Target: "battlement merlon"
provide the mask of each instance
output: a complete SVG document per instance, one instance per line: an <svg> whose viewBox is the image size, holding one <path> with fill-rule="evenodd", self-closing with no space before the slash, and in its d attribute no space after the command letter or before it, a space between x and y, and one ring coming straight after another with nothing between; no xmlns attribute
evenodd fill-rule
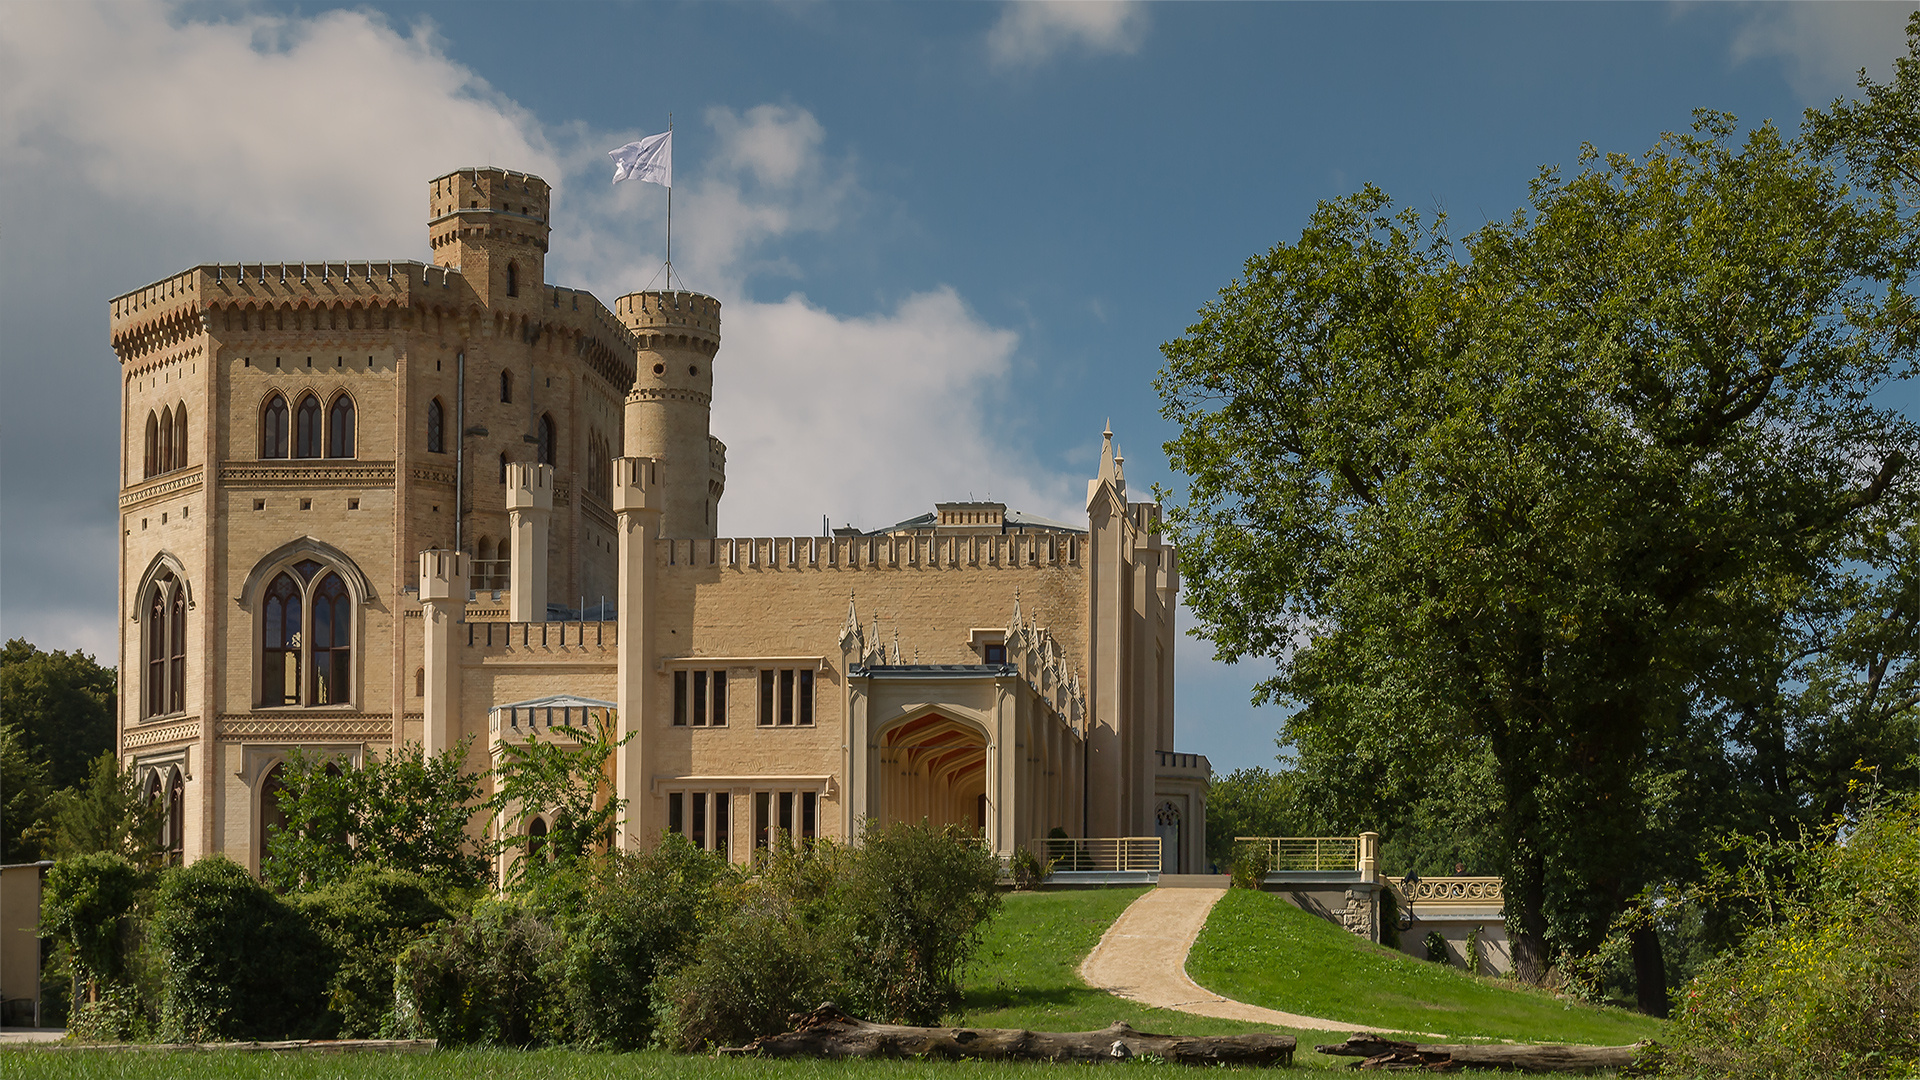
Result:
<svg viewBox="0 0 1920 1080"><path fill-rule="evenodd" d="M554 467L548 464L507 463L506 468L506 506L509 511L552 511L554 499Z"/></svg>
<svg viewBox="0 0 1920 1080"><path fill-rule="evenodd" d="M667 464L649 457L621 457L612 459L612 505L616 514L637 511L661 511L665 505Z"/></svg>
<svg viewBox="0 0 1920 1080"><path fill-rule="evenodd" d="M420 552L419 598L423 603L431 601L450 601L464 605L469 592L470 558L465 552L440 549L431 549Z"/></svg>
<svg viewBox="0 0 1920 1080"><path fill-rule="evenodd" d="M207 312L226 306L310 305L352 303L409 306L417 301L464 283L459 270L408 260L353 260L342 262L217 263L199 265L110 300L110 332L114 348L124 362L140 352L131 346L156 334L192 333L204 329Z"/></svg>
<svg viewBox="0 0 1920 1080"><path fill-rule="evenodd" d="M720 336L721 301L704 294L681 291L650 291L627 294L616 298L613 309L616 317L636 335L682 335L710 341L709 353L717 349Z"/></svg>

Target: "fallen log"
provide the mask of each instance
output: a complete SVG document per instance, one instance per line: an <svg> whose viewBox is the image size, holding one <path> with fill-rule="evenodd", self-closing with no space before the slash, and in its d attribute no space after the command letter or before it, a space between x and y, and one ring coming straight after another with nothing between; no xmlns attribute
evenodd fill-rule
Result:
<svg viewBox="0 0 1920 1080"><path fill-rule="evenodd" d="M1098 1031L1070 1033L1037 1032L1017 1029L922 1027L870 1023L850 1016L829 1002L808 1013L791 1016L792 1031L757 1038L745 1046L720 1050L722 1054L785 1057L1034 1060L1095 1063L1150 1057L1173 1063L1196 1065L1290 1065L1297 1044L1294 1036L1262 1033L1223 1037L1182 1037L1139 1032L1122 1022Z"/></svg>
<svg viewBox="0 0 1920 1080"><path fill-rule="evenodd" d="M1523 1072L1578 1072L1626 1069L1649 1044L1601 1047L1559 1044L1418 1044L1388 1039L1377 1035L1356 1033L1340 1044L1315 1046L1323 1054L1362 1058L1352 1066L1364 1070L1414 1070L1445 1072L1463 1068L1499 1069Z"/></svg>

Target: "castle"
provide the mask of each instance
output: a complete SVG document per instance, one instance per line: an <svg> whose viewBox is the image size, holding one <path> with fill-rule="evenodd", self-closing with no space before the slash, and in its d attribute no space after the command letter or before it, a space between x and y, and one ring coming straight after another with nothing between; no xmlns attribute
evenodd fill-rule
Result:
<svg viewBox="0 0 1920 1080"><path fill-rule="evenodd" d="M743 862L772 836L850 838L867 819L961 823L1002 855L1058 829L1071 837L1160 837L1162 870L1195 873L1203 864L1206 759L1173 751L1176 551L1159 536L1157 505L1130 501L1109 432L1081 526L1034 519L996 503L956 502L884 530L734 539L718 534L727 453L709 429L714 364L720 361L721 303L696 292L637 292L604 305L588 292L545 284L551 188L537 176L473 167L431 181L428 232L433 261L200 265L111 301L111 333L123 370L118 753L166 810L166 847L180 861L220 852L255 870L278 811L279 767L292 746L354 764L388 747L467 748L470 768L484 770L501 744L612 713L629 740L617 751L617 792L629 801L619 843L642 846L668 829Z"/></svg>

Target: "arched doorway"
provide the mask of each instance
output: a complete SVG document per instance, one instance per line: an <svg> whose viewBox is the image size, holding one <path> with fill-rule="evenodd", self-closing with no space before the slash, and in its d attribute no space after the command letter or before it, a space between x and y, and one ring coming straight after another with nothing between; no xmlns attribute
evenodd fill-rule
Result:
<svg viewBox="0 0 1920 1080"><path fill-rule="evenodd" d="M1155 830L1161 842L1161 872L1168 874L1179 873L1181 864L1181 811L1179 806L1171 800L1163 800L1156 809Z"/></svg>
<svg viewBox="0 0 1920 1080"><path fill-rule="evenodd" d="M878 791L877 820L882 824L926 821L935 826L959 825L971 832L984 833L991 810L986 785L986 738L976 726L938 713L929 713L892 726L883 733L877 747Z"/></svg>

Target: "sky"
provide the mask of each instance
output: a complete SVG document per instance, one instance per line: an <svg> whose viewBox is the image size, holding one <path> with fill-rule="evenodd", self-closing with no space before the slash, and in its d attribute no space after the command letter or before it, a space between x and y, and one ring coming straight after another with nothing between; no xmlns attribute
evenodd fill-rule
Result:
<svg viewBox="0 0 1920 1080"><path fill-rule="evenodd" d="M1851 92L1859 69L1888 79L1912 3L1184 4L1091 3L267 4L16 2L0 7L0 635L113 659L118 375L106 328L108 299L202 262L427 259L427 181L459 167L490 164L537 173L555 186L549 280L612 297L660 284L667 199L653 184L612 185L607 150L675 124L675 277L725 303L711 427L730 449L725 535L812 534L823 518L874 528L928 511L935 501L988 497L1045 517L1075 520L1109 420L1135 497L1180 487L1161 446L1176 433L1159 415L1159 352L1256 253L1295 239L1316 204L1373 184L1420 211L1445 210L1458 233L1513 212L1541 166L1575 167L1582 145L1637 154L1708 107L1796 131L1803 111ZM1184 641L1177 660L1178 749L1208 754L1217 773L1273 762L1282 709L1249 704L1271 661L1217 662L1206 640Z"/></svg>

